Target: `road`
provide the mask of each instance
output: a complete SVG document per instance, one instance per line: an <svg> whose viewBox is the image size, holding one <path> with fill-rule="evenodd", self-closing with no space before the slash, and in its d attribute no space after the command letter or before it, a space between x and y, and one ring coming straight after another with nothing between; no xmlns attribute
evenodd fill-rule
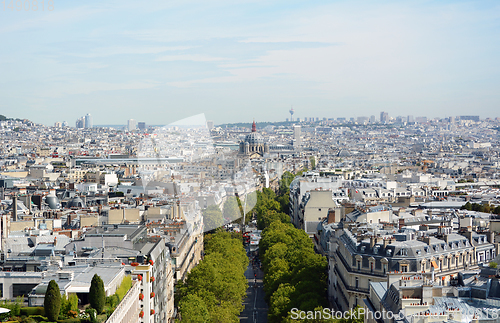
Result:
<svg viewBox="0 0 500 323"><path fill-rule="evenodd" d="M245 308L240 315L240 322L253 323L267 323L267 314L268 308L264 298L265 296L263 288L263 273L257 266L253 267L251 260L245 273L249 286L247 290L247 297L243 303ZM247 247L247 251L249 251L249 247Z"/></svg>

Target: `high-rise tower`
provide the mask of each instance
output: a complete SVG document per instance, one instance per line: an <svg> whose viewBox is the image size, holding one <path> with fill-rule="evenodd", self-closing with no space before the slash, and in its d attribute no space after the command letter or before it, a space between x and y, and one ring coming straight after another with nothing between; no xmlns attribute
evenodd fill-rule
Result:
<svg viewBox="0 0 500 323"><path fill-rule="evenodd" d="M88 113L85 117L85 123L84 127L87 128L92 128L93 126L93 120L91 115L89 114Z"/></svg>

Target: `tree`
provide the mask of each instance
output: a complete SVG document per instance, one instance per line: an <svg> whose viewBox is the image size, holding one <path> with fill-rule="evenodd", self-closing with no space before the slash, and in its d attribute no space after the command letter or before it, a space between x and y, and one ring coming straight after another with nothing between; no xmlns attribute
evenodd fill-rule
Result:
<svg viewBox="0 0 500 323"><path fill-rule="evenodd" d="M315 170L316 166L316 158L313 156L312 156L308 159L310 159L311 169L314 170Z"/></svg>
<svg viewBox="0 0 500 323"><path fill-rule="evenodd" d="M237 200L235 196L232 196L228 198L224 204L223 212L223 216L226 221L231 222L241 217L242 217L242 213L240 211Z"/></svg>
<svg viewBox="0 0 500 323"><path fill-rule="evenodd" d="M182 299L179 303L180 312L182 313L182 321L188 323L203 323L208 321L210 316L206 304L202 298L195 294L189 294Z"/></svg>
<svg viewBox="0 0 500 323"><path fill-rule="evenodd" d="M472 210L472 206L470 202L467 202L466 204L461 207L461 209L463 209L471 211Z"/></svg>
<svg viewBox="0 0 500 323"><path fill-rule="evenodd" d="M205 231L210 231L220 227L224 225L224 222L222 213L217 205L211 205L206 208L203 212L203 218Z"/></svg>
<svg viewBox="0 0 500 323"><path fill-rule="evenodd" d="M103 311L105 304L105 293L104 284L101 278L96 274L95 274L92 279L90 288L89 293L89 298L90 306L97 311L98 315L99 314Z"/></svg>
<svg viewBox="0 0 500 323"><path fill-rule="evenodd" d="M59 287L55 280L51 280L47 288L45 295L44 302L44 306L45 314L50 321L55 321L58 319L61 307L61 296Z"/></svg>
<svg viewBox="0 0 500 323"><path fill-rule="evenodd" d="M280 182L279 181L280 186L279 191L280 195L287 195L287 193L289 190L291 182L294 180L295 176L291 172L287 171L282 175Z"/></svg>
<svg viewBox="0 0 500 323"><path fill-rule="evenodd" d="M214 234L209 234L204 238L206 255L199 265L192 269L184 283L180 283L176 292L176 297L179 301L180 313L183 321L190 322L238 322L238 316L243 308L242 301L245 296L248 285L244 274L248 264L248 258L240 239L232 238L228 232L218 232Z"/></svg>

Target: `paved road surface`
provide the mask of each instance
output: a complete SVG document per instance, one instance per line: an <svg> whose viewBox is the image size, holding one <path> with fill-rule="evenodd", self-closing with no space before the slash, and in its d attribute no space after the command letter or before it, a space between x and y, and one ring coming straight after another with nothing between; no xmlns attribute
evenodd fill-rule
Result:
<svg viewBox="0 0 500 323"><path fill-rule="evenodd" d="M240 315L240 322L251 323L267 323L267 314L268 308L264 298L263 281L262 282L263 273L257 266L255 267L252 266L251 260L250 263L245 273L249 286L247 290L247 296L243 304L244 304L245 308ZM255 283L253 282L256 281L257 287L254 287Z"/></svg>

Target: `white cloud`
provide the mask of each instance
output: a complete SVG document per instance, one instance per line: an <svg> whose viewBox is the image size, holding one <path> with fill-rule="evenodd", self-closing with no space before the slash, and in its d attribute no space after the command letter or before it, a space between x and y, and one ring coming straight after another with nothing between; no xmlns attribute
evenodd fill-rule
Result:
<svg viewBox="0 0 500 323"><path fill-rule="evenodd" d="M156 61L183 61L204 62L209 62L218 61L229 60L226 58L209 56L205 55L197 54L187 54L185 55L168 55L157 58Z"/></svg>
<svg viewBox="0 0 500 323"><path fill-rule="evenodd" d="M159 85L157 82L146 81L137 81L121 83L98 82L75 80L77 81L72 81L58 84L54 84L48 89L38 93L38 97L53 98L57 98L69 95L90 94L94 92L105 91L128 90L137 90L153 88Z"/></svg>
<svg viewBox="0 0 500 323"><path fill-rule="evenodd" d="M40 10L36 12L36 18L30 19L18 19L13 23L4 26L0 29L0 33L10 33L34 29L39 29L48 26L56 26L62 24L70 24L90 17L96 14L104 12L105 8L99 8L81 7L70 9L64 9L62 10L57 7L57 2L54 2L54 11L48 11L46 6L44 12ZM5 25L7 20L3 21ZM44 5L47 6L47 1ZM6 12L1 13L5 14Z"/></svg>
<svg viewBox="0 0 500 323"><path fill-rule="evenodd" d="M105 57L117 55L136 55L153 54L157 54L170 51L180 51L195 48L194 46L163 46L129 47L124 46L120 47L104 47L93 49L88 53L84 54L80 53L74 54L74 56L89 58Z"/></svg>

